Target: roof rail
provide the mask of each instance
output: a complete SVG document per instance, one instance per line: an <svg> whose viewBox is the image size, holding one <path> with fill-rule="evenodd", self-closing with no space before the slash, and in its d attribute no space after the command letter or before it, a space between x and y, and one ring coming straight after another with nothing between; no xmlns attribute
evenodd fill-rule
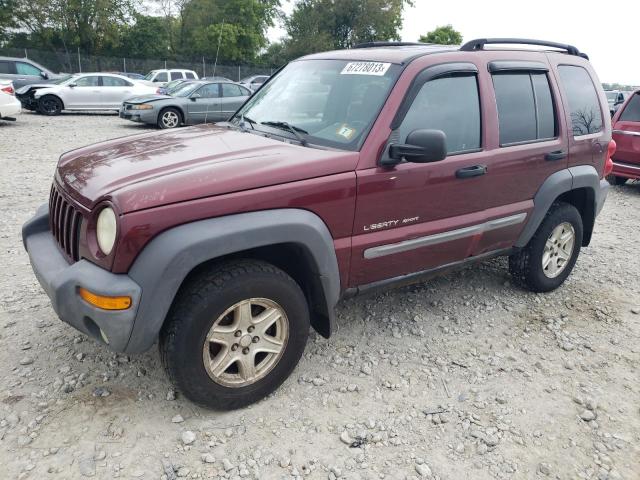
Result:
<svg viewBox="0 0 640 480"><path fill-rule="evenodd" d="M362 48L380 47L403 46L417 46L432 45L427 43L415 42L406 42L384 41L373 41L367 42L357 44L352 47L353 49Z"/></svg>
<svg viewBox="0 0 640 480"><path fill-rule="evenodd" d="M588 60L589 58L586 54L581 52L574 46L555 42L531 39L507 38L483 38L469 41L460 47L460 51L470 51L483 50L485 45L492 44L513 44L532 45L549 47L564 50L570 55L582 57Z"/></svg>

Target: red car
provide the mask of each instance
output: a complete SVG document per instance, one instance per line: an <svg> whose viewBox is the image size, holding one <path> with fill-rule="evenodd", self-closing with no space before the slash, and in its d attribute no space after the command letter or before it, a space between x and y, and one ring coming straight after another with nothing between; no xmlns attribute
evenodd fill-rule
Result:
<svg viewBox="0 0 640 480"><path fill-rule="evenodd" d="M616 113L612 119L613 131L613 138L618 146L613 157L613 171L610 177L611 182L617 185L621 185L627 182L628 179L640 179L640 89L633 93Z"/></svg>
<svg viewBox="0 0 640 480"><path fill-rule="evenodd" d="M569 45L519 39L478 39L459 47L418 44L374 43L347 50L313 54L290 63L271 78L225 123L116 139L64 153L58 163L49 200L23 228L24 242L36 275L61 319L118 352L143 352L157 342L168 374L185 397L208 407L227 409L249 404L274 391L294 369L304 350L311 327L327 338L331 333L338 300L386 287L421 281L442 271L498 256L508 256L513 281L534 292L547 292L559 287L571 273L582 247L587 247L610 185L605 179L612 167L611 119L604 91L586 55ZM484 49L487 44L537 44L554 50Z"/></svg>

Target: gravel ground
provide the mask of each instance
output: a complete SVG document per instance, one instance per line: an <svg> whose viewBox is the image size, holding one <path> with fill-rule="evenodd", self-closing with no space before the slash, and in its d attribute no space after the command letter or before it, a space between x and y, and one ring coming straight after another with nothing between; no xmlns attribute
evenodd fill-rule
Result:
<svg viewBox="0 0 640 480"><path fill-rule="evenodd" d="M54 119L23 113L16 123L0 123L0 201L2 229L0 236L0 466L2 478L184 478L435 479L640 479L640 257L637 244L640 221L640 184L613 188L597 225L591 246L584 250L569 281L553 294L529 294L511 285L504 260L491 261L426 283L344 302L338 312L339 329L329 342L313 334L300 365L278 393L247 409L221 414L198 408L174 393L162 370L156 349L140 356L116 355L59 321L33 275L20 240L20 226L46 198L57 159L63 151L89 143L147 130L111 115L64 115Z"/></svg>

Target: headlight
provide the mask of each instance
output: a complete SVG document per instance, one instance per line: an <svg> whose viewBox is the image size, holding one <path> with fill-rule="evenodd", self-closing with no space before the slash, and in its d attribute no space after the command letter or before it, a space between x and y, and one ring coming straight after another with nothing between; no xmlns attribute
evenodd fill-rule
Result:
<svg viewBox="0 0 640 480"><path fill-rule="evenodd" d="M107 255L111 253L116 239L117 227L117 222L115 213L111 208L106 207L101 210L98 216L96 230L96 234L98 245L103 254Z"/></svg>
<svg viewBox="0 0 640 480"><path fill-rule="evenodd" d="M153 109L153 105L149 104L133 104L130 109L135 110L146 110Z"/></svg>

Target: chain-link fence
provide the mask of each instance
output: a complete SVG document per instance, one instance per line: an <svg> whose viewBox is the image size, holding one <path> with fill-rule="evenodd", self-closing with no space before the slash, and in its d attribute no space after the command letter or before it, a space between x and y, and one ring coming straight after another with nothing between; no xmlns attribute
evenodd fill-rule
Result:
<svg viewBox="0 0 640 480"><path fill-rule="evenodd" d="M0 47L0 56L23 58L28 58L56 73L101 72L133 72L146 75L150 70L168 68L182 68L196 71L199 76L222 76L237 81L252 75L271 75L278 67L270 67L251 65L221 65L210 59L203 58L199 60L189 59L168 60L86 55L79 51L63 51Z"/></svg>

